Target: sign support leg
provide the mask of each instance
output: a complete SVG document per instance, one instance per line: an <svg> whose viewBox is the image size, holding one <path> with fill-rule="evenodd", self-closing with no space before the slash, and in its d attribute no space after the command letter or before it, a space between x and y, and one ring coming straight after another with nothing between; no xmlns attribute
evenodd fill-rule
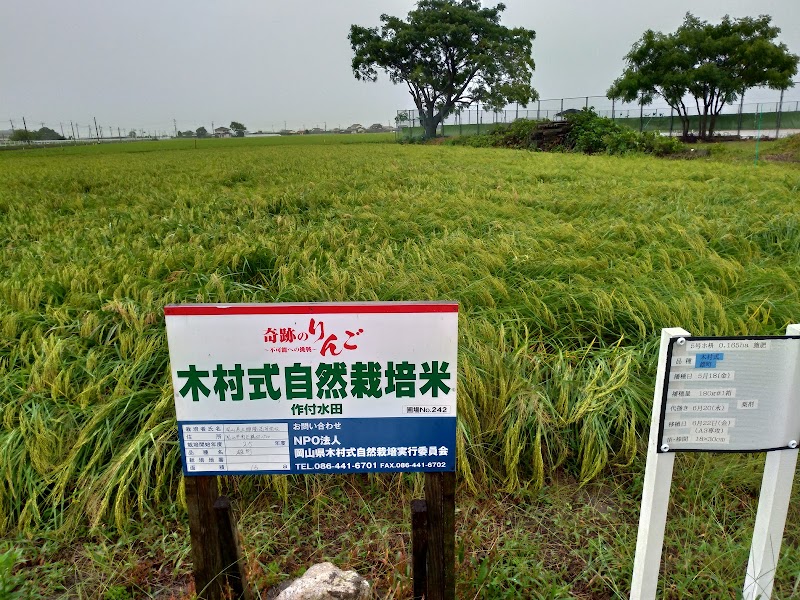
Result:
<svg viewBox="0 0 800 600"><path fill-rule="evenodd" d="M426 472L425 477L425 495L428 514L428 555L427 568L428 600L455 600L455 503L454 499L455 489L455 472Z"/></svg>
<svg viewBox="0 0 800 600"><path fill-rule="evenodd" d="M211 476L188 476L183 478L185 483L192 552L193 572L197 597L202 600L224 600L225 596L224 584L221 576L223 564L219 546L219 528L213 505L219 496L217 477Z"/></svg>
<svg viewBox="0 0 800 600"><path fill-rule="evenodd" d="M743 600L768 600L771 596L785 524L798 455L798 449L767 452L752 542L747 568L743 596ZM800 325L792 324L787 327L786 335L800 335Z"/></svg>
<svg viewBox="0 0 800 600"><path fill-rule="evenodd" d="M427 576L427 547L428 543L427 534L428 523L427 512L427 505L425 500L418 499L411 502L412 538L412 561L413 583L413 600L425 600L428 593Z"/></svg>
<svg viewBox="0 0 800 600"><path fill-rule="evenodd" d="M689 332L680 328L667 328L662 331L651 423L647 451L647 458L640 517L630 596L631 600L649 600L655 598L658 584L658 580L675 453L658 453L658 438L666 364L667 352L671 338L689 336Z"/></svg>
<svg viewBox="0 0 800 600"><path fill-rule="evenodd" d="M768 600L771 596L781 543L790 500L791 490L797 462L798 449L774 451L767 453L752 542L744 585L743 600Z"/></svg>

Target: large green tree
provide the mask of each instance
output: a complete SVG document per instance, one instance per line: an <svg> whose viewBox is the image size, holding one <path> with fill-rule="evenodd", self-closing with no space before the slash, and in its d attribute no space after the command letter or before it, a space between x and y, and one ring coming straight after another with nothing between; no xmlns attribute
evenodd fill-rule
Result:
<svg viewBox="0 0 800 600"><path fill-rule="evenodd" d="M354 54L351 67L358 80L376 81L378 69L384 70L394 84L406 84L418 111L427 138L434 137L438 127L448 115L480 99L489 109L498 109L513 101L525 105L537 96L530 82L535 65L530 53L536 32L522 28L509 28L500 24L500 14L506 8L503 4L485 8L476 0L420 0L405 20L384 14L380 16L381 28L351 25L349 38Z"/></svg>
<svg viewBox="0 0 800 600"><path fill-rule="evenodd" d="M682 121L684 137L689 133L689 105L693 100L698 116L700 137L707 138L713 135L717 118L726 104L734 102L749 88L761 86L782 90L792 86L792 77L797 74L798 56L791 54L785 44L776 42L780 29L772 25L770 16L749 17L733 19L726 15L719 24L710 24L687 13L681 26L672 35L647 30L625 57L626 67L621 77L614 81L607 93L608 97L630 102L651 103L656 96L663 98L677 113Z"/></svg>

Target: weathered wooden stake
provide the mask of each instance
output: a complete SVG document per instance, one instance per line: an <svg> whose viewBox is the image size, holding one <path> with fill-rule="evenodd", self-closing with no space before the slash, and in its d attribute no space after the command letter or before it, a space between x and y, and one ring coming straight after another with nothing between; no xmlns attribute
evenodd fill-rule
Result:
<svg viewBox="0 0 800 600"><path fill-rule="evenodd" d="M442 473L425 473L425 493L428 517L428 557L427 566L428 594L425 600L455 600L455 472L446 472Z"/></svg>
<svg viewBox="0 0 800 600"><path fill-rule="evenodd" d="M234 599L239 600L252 600L252 591L248 584L246 575L245 564L240 545L237 524L232 512L230 499L226 496L221 496L214 502L214 509L219 530L219 545L223 568L221 573L224 584L228 585Z"/></svg>
<svg viewBox="0 0 800 600"><path fill-rule="evenodd" d="M427 574L428 532L427 504L425 500L418 499L411 502L412 540L412 563L413 585L413 600L426 600L428 596Z"/></svg>
<svg viewBox="0 0 800 600"><path fill-rule="evenodd" d="M184 477L190 530L194 580L198 600L225 600L223 577L219 576L224 571L219 541L220 535L218 523L213 505L219 496L217 477L209 476L188 476Z"/></svg>

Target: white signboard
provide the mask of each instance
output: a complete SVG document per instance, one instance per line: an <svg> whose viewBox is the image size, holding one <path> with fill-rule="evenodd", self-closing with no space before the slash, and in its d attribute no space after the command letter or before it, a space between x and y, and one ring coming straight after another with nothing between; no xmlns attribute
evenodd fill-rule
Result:
<svg viewBox="0 0 800 600"><path fill-rule="evenodd" d="M795 447L800 438L800 339L796 336L771 336L767 337L680 337L671 340L667 357L659 435L659 451L761 451Z"/></svg>
<svg viewBox="0 0 800 600"><path fill-rule="evenodd" d="M230 474L441 471L455 470L457 324L458 306L454 303L377 303L224 305L177 305L164 308L184 474L191 475Z"/></svg>

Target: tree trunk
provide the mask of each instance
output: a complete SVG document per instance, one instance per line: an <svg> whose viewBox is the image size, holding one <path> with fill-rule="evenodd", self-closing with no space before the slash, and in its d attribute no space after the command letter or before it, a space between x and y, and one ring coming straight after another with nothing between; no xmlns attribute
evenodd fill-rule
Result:
<svg viewBox="0 0 800 600"><path fill-rule="evenodd" d="M705 141L709 141L709 131L710 127L709 120L709 114L708 105L705 105L704 108L700 123L700 137Z"/></svg>
<svg viewBox="0 0 800 600"><path fill-rule="evenodd" d="M708 128L708 137L710 140L713 136L716 129L716 122L717 114L713 112L710 116Z"/></svg>
<svg viewBox="0 0 800 600"><path fill-rule="evenodd" d="M433 108L425 111L420 111L420 119L424 129L424 139L431 139L436 137L438 126L442 120L442 113L434 114Z"/></svg>

